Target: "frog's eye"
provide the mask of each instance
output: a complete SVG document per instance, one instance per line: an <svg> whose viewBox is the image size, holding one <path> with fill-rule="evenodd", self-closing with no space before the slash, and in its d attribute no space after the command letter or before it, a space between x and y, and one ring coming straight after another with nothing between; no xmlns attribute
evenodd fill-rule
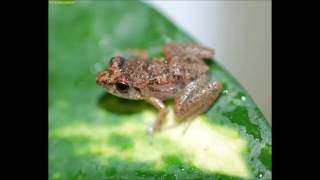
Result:
<svg viewBox="0 0 320 180"><path fill-rule="evenodd" d="M129 87L129 85L127 83L123 82L118 82L117 84L116 82L116 87L117 91L119 91L121 93L126 93L128 91Z"/></svg>

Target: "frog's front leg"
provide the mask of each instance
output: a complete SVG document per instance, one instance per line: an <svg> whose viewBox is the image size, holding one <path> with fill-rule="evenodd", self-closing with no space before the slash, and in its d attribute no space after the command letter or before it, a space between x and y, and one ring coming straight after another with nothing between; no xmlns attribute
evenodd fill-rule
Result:
<svg viewBox="0 0 320 180"><path fill-rule="evenodd" d="M212 105L219 95L221 91L222 87L221 83L217 81L210 83L206 80L206 77L202 77L197 80L194 81L189 83L186 87L182 95L175 98L174 101L174 111L176 116L176 120L179 122L183 122L187 120L190 120L199 114L205 111Z"/></svg>
<svg viewBox="0 0 320 180"><path fill-rule="evenodd" d="M146 98L146 100L159 110L159 115L153 126L148 129L148 133L151 135L156 131L160 131L165 121L166 116L168 112L168 111L164 104L161 100L154 97L150 97Z"/></svg>

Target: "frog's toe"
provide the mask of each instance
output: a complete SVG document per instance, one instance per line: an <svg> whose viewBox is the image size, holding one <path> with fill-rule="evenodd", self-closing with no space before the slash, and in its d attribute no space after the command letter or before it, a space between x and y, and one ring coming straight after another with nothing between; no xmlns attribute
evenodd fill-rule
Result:
<svg viewBox="0 0 320 180"><path fill-rule="evenodd" d="M148 127L150 128L147 128L146 132L149 140L149 144L152 145L153 141L153 136L155 131L153 127Z"/></svg>

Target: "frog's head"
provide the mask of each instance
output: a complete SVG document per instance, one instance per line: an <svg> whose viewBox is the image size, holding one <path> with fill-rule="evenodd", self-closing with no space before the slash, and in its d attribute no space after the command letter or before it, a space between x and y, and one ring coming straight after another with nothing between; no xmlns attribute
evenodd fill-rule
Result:
<svg viewBox="0 0 320 180"><path fill-rule="evenodd" d="M96 77L96 83L101 86L108 92L116 96L128 99L142 99L140 92L140 91L133 87L131 83L123 72L122 70L125 65L126 61L125 60L122 56L115 56L111 58L111 59L108 67L99 73Z"/></svg>

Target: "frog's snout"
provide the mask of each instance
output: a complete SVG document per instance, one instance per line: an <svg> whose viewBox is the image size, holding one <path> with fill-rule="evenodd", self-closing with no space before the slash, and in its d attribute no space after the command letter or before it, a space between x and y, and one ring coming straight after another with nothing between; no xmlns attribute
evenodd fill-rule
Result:
<svg viewBox="0 0 320 180"><path fill-rule="evenodd" d="M96 84L101 85L103 85L105 81L106 73L103 71L99 73L96 77Z"/></svg>

